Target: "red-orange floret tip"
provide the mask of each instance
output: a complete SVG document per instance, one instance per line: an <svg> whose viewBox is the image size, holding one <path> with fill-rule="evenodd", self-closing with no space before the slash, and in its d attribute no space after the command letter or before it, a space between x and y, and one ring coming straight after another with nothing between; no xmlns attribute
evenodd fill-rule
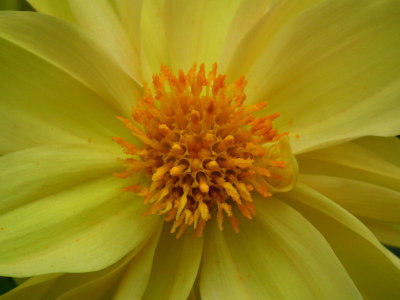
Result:
<svg viewBox="0 0 400 300"><path fill-rule="evenodd" d="M204 63L197 68L195 63L186 75L182 70L176 77L167 66L162 66L160 75L153 75L153 93L147 86L132 112L133 120L118 117L129 131L143 143L141 148L118 137L113 138L131 158L125 159L126 171L114 175L121 178L132 178L135 183L124 190L143 195L149 207L145 215L156 214L165 216L165 220L173 222L171 230L179 238L188 227L194 227L196 237L200 237L208 220L216 214L218 226L222 230L224 216L226 216L235 232L239 232L239 226L232 210L235 205L243 216L251 220L255 213L251 192L254 190L264 197L271 196L265 180L271 176L269 166L284 168L285 163L274 160L269 160L265 157L268 151L262 144L278 141L282 136L272 126L272 122L279 114L257 117L251 114L264 108L266 103L262 102L248 106L244 106L246 81L243 77L227 86L225 80L225 75L217 74L217 64L213 64L211 72L206 75ZM137 182L142 171L148 175L150 183L147 187Z"/></svg>

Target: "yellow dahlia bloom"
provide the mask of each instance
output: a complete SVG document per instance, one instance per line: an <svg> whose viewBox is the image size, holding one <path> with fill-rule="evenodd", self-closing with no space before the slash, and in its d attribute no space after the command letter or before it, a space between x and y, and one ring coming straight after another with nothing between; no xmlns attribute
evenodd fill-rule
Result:
<svg viewBox="0 0 400 300"><path fill-rule="evenodd" d="M378 1L334 0L275 1L227 0L178 1L174 0L30 0L31 4L41 13L0 12L0 275L28 279L1 299L400 299L400 262L380 242L400 248L400 142L394 136L400 133L400 5L397 0Z"/></svg>

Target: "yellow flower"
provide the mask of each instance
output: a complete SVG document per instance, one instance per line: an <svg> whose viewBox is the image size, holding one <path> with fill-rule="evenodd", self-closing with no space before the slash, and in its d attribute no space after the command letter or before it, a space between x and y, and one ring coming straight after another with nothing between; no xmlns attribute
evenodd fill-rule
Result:
<svg viewBox="0 0 400 300"><path fill-rule="evenodd" d="M293 1L207 0L203 1L121 0L30 0L39 13L0 12L0 276L32 277L0 299L278 299L400 299L400 261L378 242L400 247L400 179L399 142L394 136L400 133L400 38L400 6L397 0L387 1ZM214 118L210 123L206 111ZM212 67L216 61L219 73Z"/></svg>

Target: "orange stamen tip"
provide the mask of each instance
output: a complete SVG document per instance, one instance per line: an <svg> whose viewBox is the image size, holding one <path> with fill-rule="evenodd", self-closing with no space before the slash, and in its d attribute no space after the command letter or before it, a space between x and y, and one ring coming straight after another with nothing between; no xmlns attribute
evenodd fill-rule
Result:
<svg viewBox="0 0 400 300"><path fill-rule="evenodd" d="M251 192L255 190L266 198L271 195L266 186L266 181L271 175L271 168L286 168L285 164L279 160L264 158L269 151L262 145L275 142L282 137L272 126L272 122L279 114L257 117L253 113L262 110L266 105L265 101L249 106L244 106L246 79L242 77L230 84L226 84L226 75L217 74L217 64L213 64L210 73L206 73L204 64L195 65L185 74L181 69L176 77L167 66L162 65L160 74L154 75L152 88L145 84L143 93L132 112L133 120L117 117L132 134L142 142L142 146L138 147L119 137L112 138L130 157L124 160L127 170L114 175L120 178L136 178L138 172L144 172L151 180L148 189L136 183L123 189L128 192L133 192L145 196L145 203L150 205L144 215L158 214L165 215L164 220L172 223L171 231L178 238L191 226L195 232L194 236L200 237L208 220L216 213L218 225L222 231L224 217L227 217L234 232L239 233L238 221L233 215L232 210L235 205L244 217L251 219L255 214Z"/></svg>

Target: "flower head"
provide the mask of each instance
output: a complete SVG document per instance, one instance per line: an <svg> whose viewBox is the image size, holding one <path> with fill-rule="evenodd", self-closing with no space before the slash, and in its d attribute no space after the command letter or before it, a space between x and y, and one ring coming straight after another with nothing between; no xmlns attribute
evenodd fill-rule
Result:
<svg viewBox="0 0 400 300"><path fill-rule="evenodd" d="M399 1L244 1L166 1L150 0L68 1L30 0L39 13L0 12L0 193L0 275L31 278L2 298L85 299L327 299L396 299L400 297L400 263L379 242L399 247L400 201L399 141L391 137L399 134L399 63Z"/></svg>

